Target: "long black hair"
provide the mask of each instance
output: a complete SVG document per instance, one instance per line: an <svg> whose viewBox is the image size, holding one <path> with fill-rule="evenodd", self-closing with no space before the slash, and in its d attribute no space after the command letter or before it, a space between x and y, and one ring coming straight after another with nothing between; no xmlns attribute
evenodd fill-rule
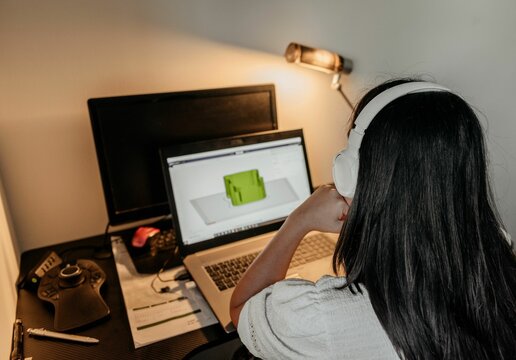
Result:
<svg viewBox="0 0 516 360"><path fill-rule="evenodd" d="M483 131L476 114L460 96L447 92L425 92L406 95L392 102L379 112L366 130L359 152L360 163L356 190L347 221L340 235L334 256L334 270L344 267L350 288L366 287L378 318L400 356L406 359L515 359L516 352L516 261L503 229L503 225L497 213L489 183ZM409 80L402 79L385 83L368 92L357 106L353 119L373 97L386 89Z"/></svg>

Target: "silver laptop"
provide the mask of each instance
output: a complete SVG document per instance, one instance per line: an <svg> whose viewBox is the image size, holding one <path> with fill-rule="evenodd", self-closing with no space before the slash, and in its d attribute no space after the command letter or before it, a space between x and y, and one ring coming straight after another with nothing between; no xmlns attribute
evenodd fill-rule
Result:
<svg viewBox="0 0 516 360"><path fill-rule="evenodd" d="M229 302L234 287L243 272L264 247L289 214L311 194L312 189L302 129L287 131L263 133L179 145L161 149L161 153L168 195L179 247L185 265L220 322L228 333L234 330L229 313ZM314 281L323 275L331 273L331 259L336 241L336 235L313 232L303 239L292 260L287 277L298 277Z"/></svg>

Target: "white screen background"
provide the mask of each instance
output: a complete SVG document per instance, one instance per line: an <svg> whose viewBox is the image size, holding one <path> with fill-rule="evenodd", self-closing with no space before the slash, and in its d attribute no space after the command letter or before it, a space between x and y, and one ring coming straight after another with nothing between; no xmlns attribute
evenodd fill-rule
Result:
<svg viewBox="0 0 516 360"><path fill-rule="evenodd" d="M171 180L182 238L184 244L192 244L204 240L211 239L217 234L285 217L311 194L308 180L303 149L300 138L296 138L296 143L272 148L261 149L256 151L230 155L214 158L182 163L169 167L169 172ZM270 208L207 225L193 206L190 200L225 192L223 176L252 169L257 169L266 183L272 180L286 178L297 196L298 200ZM168 158L168 163L172 164L175 158ZM230 150L234 153L239 148L234 148ZM271 146L276 144L271 142Z"/></svg>

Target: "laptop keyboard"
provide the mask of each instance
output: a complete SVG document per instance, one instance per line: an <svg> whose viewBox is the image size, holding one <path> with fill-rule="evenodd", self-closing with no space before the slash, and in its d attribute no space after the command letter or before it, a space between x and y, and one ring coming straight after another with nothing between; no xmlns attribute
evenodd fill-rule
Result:
<svg viewBox="0 0 516 360"><path fill-rule="evenodd" d="M232 288L237 284L240 278L249 266L259 254L259 252L249 254L210 265L204 267L220 291ZM322 234L314 234L304 238L296 250L289 266L290 269L322 258L333 254L335 245L334 242Z"/></svg>

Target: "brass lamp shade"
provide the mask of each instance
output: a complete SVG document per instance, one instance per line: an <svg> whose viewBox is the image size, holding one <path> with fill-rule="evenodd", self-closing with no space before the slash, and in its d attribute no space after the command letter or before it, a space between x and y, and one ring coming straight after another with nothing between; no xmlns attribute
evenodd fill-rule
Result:
<svg viewBox="0 0 516 360"><path fill-rule="evenodd" d="M337 53L321 49L313 48L296 43L290 43L285 52L285 57L288 63L294 63L316 70L331 74L334 73L344 73L348 74L352 71L353 65L352 61L344 58Z"/></svg>

